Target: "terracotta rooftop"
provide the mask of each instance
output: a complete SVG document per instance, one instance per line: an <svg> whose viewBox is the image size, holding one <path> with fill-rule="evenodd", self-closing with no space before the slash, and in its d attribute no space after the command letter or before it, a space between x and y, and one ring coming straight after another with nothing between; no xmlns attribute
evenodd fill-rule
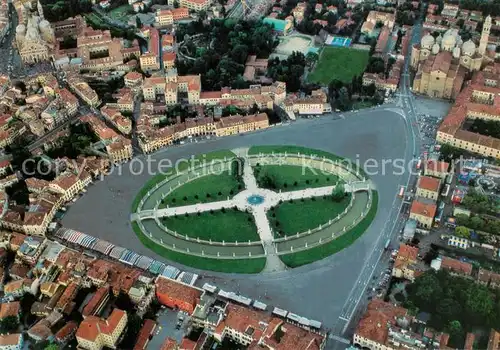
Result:
<svg viewBox="0 0 500 350"><path fill-rule="evenodd" d="M472 271L472 265L469 263L460 261L460 260L455 259L447 257L442 257L441 266L441 268L447 269L457 273L463 273L461 274L471 275Z"/></svg>
<svg viewBox="0 0 500 350"><path fill-rule="evenodd" d="M70 321L64 325L55 335L56 340L60 342L64 342L68 337L75 333L78 327L78 324L74 321Z"/></svg>
<svg viewBox="0 0 500 350"><path fill-rule="evenodd" d="M411 207L410 212L411 213L418 215L424 216L430 218L434 218L437 208L435 204L429 204L423 203L417 200L414 200Z"/></svg>
<svg viewBox="0 0 500 350"><path fill-rule="evenodd" d="M82 312L82 316L85 317L92 315L94 315L96 311L96 307L109 295L109 286L105 285L97 290L90 300L84 308Z"/></svg>
<svg viewBox="0 0 500 350"><path fill-rule="evenodd" d="M416 247L410 246L405 244L401 244L398 253L398 257L399 259L403 259L411 261L416 261L418 256L419 249Z"/></svg>
<svg viewBox="0 0 500 350"><path fill-rule="evenodd" d="M146 349L147 343L149 342L149 338L152 334L154 331L156 327L156 322L152 320L148 319L146 319L137 337L137 340L133 350L142 350Z"/></svg>
<svg viewBox="0 0 500 350"><path fill-rule="evenodd" d="M265 324L269 324L272 318L272 317L260 311L253 310L249 308L229 303L226 308L226 318L216 327L215 333L221 334L226 327L234 330L240 333L245 333L251 336L255 341L261 338L266 328Z"/></svg>
<svg viewBox="0 0 500 350"><path fill-rule="evenodd" d="M440 184L440 180L437 178L432 177L428 176L420 176L419 178L417 187L428 191L437 192L439 191Z"/></svg>
<svg viewBox="0 0 500 350"><path fill-rule="evenodd" d="M355 333L361 337L371 340L376 343L385 345L388 337L388 325L396 325L396 318L407 316L407 310L401 307L398 307L391 304L380 299L373 299L368 305L367 310L358 324Z"/></svg>
<svg viewBox="0 0 500 350"><path fill-rule="evenodd" d="M176 340L169 337L167 337L163 343L160 349L161 350L177 350L177 348L178 344L177 344Z"/></svg>
<svg viewBox="0 0 500 350"><path fill-rule="evenodd" d="M496 284L500 284L500 274L494 272L489 270L479 268L477 279L482 282L487 283L491 282L492 283Z"/></svg>
<svg viewBox="0 0 500 350"><path fill-rule="evenodd" d="M438 172L443 173L447 172L449 167L449 163L440 161L428 160L426 166L427 169L434 172Z"/></svg>
<svg viewBox="0 0 500 350"><path fill-rule="evenodd" d="M16 301L13 302L0 304L0 319L3 319L10 316L18 316L20 312L20 302Z"/></svg>
<svg viewBox="0 0 500 350"><path fill-rule="evenodd" d="M197 289L181 283L176 282L172 280L165 278L159 277L156 281L156 292L159 294L164 294L170 297L175 299L184 301L193 305L195 305L201 296L202 292Z"/></svg>
<svg viewBox="0 0 500 350"><path fill-rule="evenodd" d="M100 334L108 335L112 334L115 329L124 316L126 316L126 312L122 310L118 309L113 309L111 315L105 320L102 319L95 316L89 316L82 321L77 331L76 336L89 341L94 342Z"/></svg>
<svg viewBox="0 0 500 350"><path fill-rule="evenodd" d="M3 348L9 349L15 347L10 347L17 345L20 341L19 337L22 337L22 334L16 333L12 334L4 335L0 335L0 346Z"/></svg>

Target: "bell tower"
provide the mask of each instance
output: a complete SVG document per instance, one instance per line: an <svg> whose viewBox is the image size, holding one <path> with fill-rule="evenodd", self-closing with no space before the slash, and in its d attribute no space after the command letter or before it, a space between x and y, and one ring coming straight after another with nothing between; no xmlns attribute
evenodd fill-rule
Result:
<svg viewBox="0 0 500 350"><path fill-rule="evenodd" d="M485 20L483 26L478 52L479 54L484 55L486 51L486 48L488 44L489 36L491 28L492 20L490 15L488 15Z"/></svg>

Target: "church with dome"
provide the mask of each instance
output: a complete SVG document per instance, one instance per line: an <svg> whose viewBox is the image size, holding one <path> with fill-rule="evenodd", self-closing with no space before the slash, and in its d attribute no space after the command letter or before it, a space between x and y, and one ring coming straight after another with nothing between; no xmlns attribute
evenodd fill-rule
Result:
<svg viewBox="0 0 500 350"><path fill-rule="evenodd" d="M440 35L436 38L429 34L423 36L420 44L412 46L411 67L417 71L413 85L413 90L418 93L425 94L437 98L441 98L454 99L460 91L464 79L467 72L478 71L491 60L486 54L486 50L488 42L492 19L488 16L484 23L480 41L478 46L471 40L463 41L458 33L458 29L450 29L445 32L443 36Z"/></svg>
<svg viewBox="0 0 500 350"><path fill-rule="evenodd" d="M16 43L18 51L23 62L28 64L50 60L53 52L55 40L54 31L49 22L44 19L42 7L39 1L33 0L28 1L19 1L16 7L18 11L20 22L16 29Z"/></svg>

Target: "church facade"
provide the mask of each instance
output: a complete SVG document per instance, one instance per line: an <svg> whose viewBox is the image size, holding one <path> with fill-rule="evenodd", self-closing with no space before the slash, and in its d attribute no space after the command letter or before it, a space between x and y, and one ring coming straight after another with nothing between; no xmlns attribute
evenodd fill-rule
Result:
<svg viewBox="0 0 500 350"><path fill-rule="evenodd" d="M457 29L449 29L443 36L439 35L435 40L432 35L428 34L423 37L420 44L414 45L412 49L411 64L412 68L417 71L413 84L413 91L417 93L424 94L436 98L454 99L460 91L467 72L479 71L484 64L491 60L486 56L486 51L491 25L491 18L489 15L485 20L479 46L470 40L463 42L459 34Z"/></svg>
<svg viewBox="0 0 500 350"><path fill-rule="evenodd" d="M51 59L54 47L55 37L53 29L48 21L44 19L41 3L34 1L26 1L20 3L18 8L20 8L22 21L16 28L16 45L20 56L23 62L29 64L43 61L47 61Z"/></svg>

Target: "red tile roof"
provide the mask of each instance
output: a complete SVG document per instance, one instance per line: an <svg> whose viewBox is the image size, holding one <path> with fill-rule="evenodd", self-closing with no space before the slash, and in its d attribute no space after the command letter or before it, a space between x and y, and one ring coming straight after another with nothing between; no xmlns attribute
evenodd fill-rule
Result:
<svg viewBox="0 0 500 350"><path fill-rule="evenodd" d="M418 215L424 216L430 218L434 218L435 214L436 214L437 206L434 204L428 204L417 201L419 200L414 200L411 207L410 212L411 213Z"/></svg>
<svg viewBox="0 0 500 350"><path fill-rule="evenodd" d="M163 343L160 349L161 350L176 350L177 348L177 341L169 337L167 337Z"/></svg>
<svg viewBox="0 0 500 350"><path fill-rule="evenodd" d="M8 348L11 346L17 345L20 341L20 339L19 339L22 335L23 334L14 333L16 334L0 335L0 346Z"/></svg>
<svg viewBox="0 0 500 350"><path fill-rule="evenodd" d="M449 163L445 162L430 160L428 160L426 165L427 169L431 170L431 171L443 173L447 172L449 167Z"/></svg>
<svg viewBox="0 0 500 350"><path fill-rule="evenodd" d="M0 319L2 319L11 316L18 316L20 312L20 302L16 301L13 302L0 304Z"/></svg>
<svg viewBox="0 0 500 350"><path fill-rule="evenodd" d="M149 338L153 333L156 327L156 322L152 320L148 319L146 319L137 337L137 340L133 350L145 350L149 341Z"/></svg>
<svg viewBox="0 0 500 350"><path fill-rule="evenodd" d="M436 178L428 176L420 176L418 183L418 188L434 192L438 192L439 190L440 184L440 180Z"/></svg>
<svg viewBox="0 0 500 350"><path fill-rule="evenodd" d="M454 272L463 274L467 275L471 275L472 271L472 265L469 263L463 262L452 258L446 257L442 257L441 265L441 269L442 268L453 271Z"/></svg>
<svg viewBox="0 0 500 350"><path fill-rule="evenodd" d="M418 256L419 249L416 247L410 246L405 244L401 244L400 247L398 254L398 258L403 259L410 261L416 261Z"/></svg>
<svg viewBox="0 0 500 350"><path fill-rule="evenodd" d="M161 303L172 308L176 307L189 313L192 313L202 294L202 291L193 287L162 277L158 277L156 281L156 294Z"/></svg>
<svg viewBox="0 0 500 350"><path fill-rule="evenodd" d="M107 335L112 334L115 329L122 319L124 317L126 317L126 312L122 310L118 309L114 309L109 317L105 320L95 316L90 316L84 319L81 323L77 331L76 336L89 341L94 342L101 333Z"/></svg>
<svg viewBox="0 0 500 350"><path fill-rule="evenodd" d="M373 299L368 305L367 310L358 324L355 333L361 337L371 340L379 344L385 345L388 337L388 325L395 325L397 317L402 317L407 315L407 310L401 307L398 307L379 299Z"/></svg>

